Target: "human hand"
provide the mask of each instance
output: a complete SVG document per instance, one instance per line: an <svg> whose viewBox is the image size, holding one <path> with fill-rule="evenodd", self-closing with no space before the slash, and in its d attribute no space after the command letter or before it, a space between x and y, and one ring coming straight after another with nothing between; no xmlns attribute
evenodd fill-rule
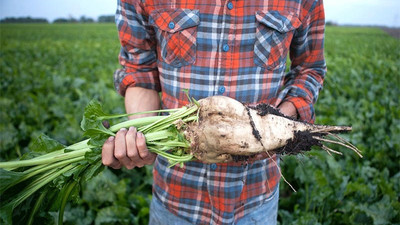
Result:
<svg viewBox="0 0 400 225"><path fill-rule="evenodd" d="M123 128L116 133L115 138L113 135L107 139L103 145L102 150L102 163L106 166L116 169L120 169L121 167L125 167L128 169L132 169L136 167L142 167L145 165L150 165L154 163L156 156L157 155L148 151L146 143L145 138L142 132L137 132L136 127L130 127L129 130Z"/></svg>
<svg viewBox="0 0 400 225"><path fill-rule="evenodd" d="M297 118L298 116L297 110L293 103L292 103L288 101L281 103L278 108L281 113L285 115L293 118Z"/></svg>

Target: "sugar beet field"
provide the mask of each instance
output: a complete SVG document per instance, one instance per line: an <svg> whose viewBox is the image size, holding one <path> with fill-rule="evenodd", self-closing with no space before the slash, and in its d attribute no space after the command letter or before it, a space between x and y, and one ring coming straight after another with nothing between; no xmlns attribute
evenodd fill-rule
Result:
<svg viewBox="0 0 400 225"><path fill-rule="evenodd" d="M352 125L354 131L344 136L363 151L364 158L360 158L351 151L338 148L346 154L330 156L324 151L314 150L304 155L282 157L282 173L298 192L293 192L287 184L281 181L279 209L279 223L285 224L400 224L400 107L399 103L400 89L400 40L393 38L378 28L327 27L325 44L328 73L316 107L316 124ZM91 99L99 99L104 105L105 111L112 113L123 113L123 99L114 92L112 80L113 71L119 67L117 59L119 44L115 24L13 25L1 24L0 75L1 94L0 101L0 161L7 161L23 156L39 135L43 133L65 144L71 144L83 139L80 124L84 108ZM106 170L74 191L72 201L67 204L64 216L64 224L95 225L106 224L147 224L151 194L151 166L132 170ZM13 218L14 224L25 224L35 203L32 199L28 199L14 210ZM57 210L38 206L34 224L54 224L57 220Z"/></svg>

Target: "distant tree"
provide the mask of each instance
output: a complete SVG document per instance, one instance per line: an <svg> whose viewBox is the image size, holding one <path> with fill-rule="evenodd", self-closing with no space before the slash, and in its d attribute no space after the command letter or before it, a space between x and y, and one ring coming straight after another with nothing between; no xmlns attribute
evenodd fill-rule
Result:
<svg viewBox="0 0 400 225"><path fill-rule="evenodd" d="M44 18L40 18L22 17L17 17L19 18L11 17L7 17L7 18L0 20L0 23L48 23L48 20Z"/></svg>
<svg viewBox="0 0 400 225"><path fill-rule="evenodd" d="M66 18L58 18L53 21L53 23L76 23L80 22L80 21L71 16L70 15L68 19Z"/></svg>
<svg viewBox="0 0 400 225"><path fill-rule="evenodd" d="M335 22L331 21L327 21L326 24L326 26L337 26L339 25Z"/></svg>
<svg viewBox="0 0 400 225"><path fill-rule="evenodd" d="M69 18L69 22L72 23L76 23L79 21L77 19L70 15Z"/></svg>
<svg viewBox="0 0 400 225"><path fill-rule="evenodd" d="M81 16L79 20L80 23L92 23L95 21L91 18L88 18L84 16Z"/></svg>
<svg viewBox="0 0 400 225"><path fill-rule="evenodd" d="M53 23L66 23L70 22L68 19L64 18L58 18L54 20Z"/></svg>
<svg viewBox="0 0 400 225"><path fill-rule="evenodd" d="M103 15L98 17L98 22L103 23L114 23L115 19L115 16L113 15Z"/></svg>

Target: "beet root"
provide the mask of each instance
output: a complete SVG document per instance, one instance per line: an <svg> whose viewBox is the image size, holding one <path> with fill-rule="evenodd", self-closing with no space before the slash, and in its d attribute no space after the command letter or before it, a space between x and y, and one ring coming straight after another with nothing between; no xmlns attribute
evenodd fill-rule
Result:
<svg viewBox="0 0 400 225"><path fill-rule="evenodd" d="M328 142L341 145L353 150L361 157L360 150L336 134L351 131L352 128L348 126L337 126L315 125L291 119L281 114L274 108L268 105L263 104L256 107L249 107L231 98L222 96L214 96L203 99L199 101L200 106L198 122L194 122L186 126L184 133L186 139L191 142L191 153L198 159L206 163L228 162L238 158L247 158L237 156L250 156L265 152L272 156L274 153L285 154L296 154L310 150L312 146L318 146L329 153L341 153L331 149L321 143ZM324 136L329 136L334 139L328 139Z"/></svg>

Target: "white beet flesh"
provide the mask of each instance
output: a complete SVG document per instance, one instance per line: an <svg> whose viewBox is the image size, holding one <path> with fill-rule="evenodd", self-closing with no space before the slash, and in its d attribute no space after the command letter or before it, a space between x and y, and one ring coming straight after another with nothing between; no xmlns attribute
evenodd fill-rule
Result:
<svg viewBox="0 0 400 225"><path fill-rule="evenodd" d="M252 156L264 152L269 152L272 156L277 149L283 148L289 143L296 139L296 132L308 131L321 141L313 138L316 142L324 141L323 136L330 134L333 132L349 131L352 127L342 126L336 126L314 125L298 121L279 115L271 114L271 113L261 116L257 110L250 108L231 98L222 96L214 96L200 100L199 122L188 125L184 133L186 138L191 141L191 153L198 159L204 162L212 163L233 161L235 156ZM289 152L289 149L284 150Z"/></svg>

